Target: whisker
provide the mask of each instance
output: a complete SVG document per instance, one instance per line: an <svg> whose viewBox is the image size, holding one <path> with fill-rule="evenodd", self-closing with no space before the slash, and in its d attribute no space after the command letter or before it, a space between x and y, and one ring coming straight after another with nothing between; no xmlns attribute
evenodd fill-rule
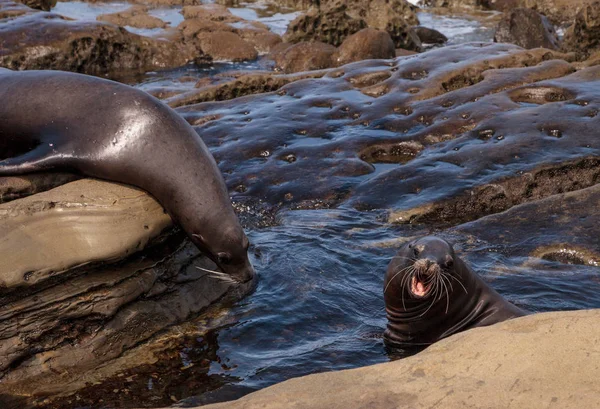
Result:
<svg viewBox="0 0 600 409"><path fill-rule="evenodd" d="M457 278L450 274L448 276L453 279L460 284L463 289L465 292L465 294L468 294L468 292L467 290L461 281Z"/></svg>
<svg viewBox="0 0 600 409"><path fill-rule="evenodd" d="M407 266L396 273L388 282L384 289L384 295L389 286L397 276L407 269L411 267L412 266Z"/></svg>
<svg viewBox="0 0 600 409"><path fill-rule="evenodd" d="M194 267L196 268L203 271L211 273L219 274L223 274L222 273L217 271L211 270L197 266Z"/></svg>

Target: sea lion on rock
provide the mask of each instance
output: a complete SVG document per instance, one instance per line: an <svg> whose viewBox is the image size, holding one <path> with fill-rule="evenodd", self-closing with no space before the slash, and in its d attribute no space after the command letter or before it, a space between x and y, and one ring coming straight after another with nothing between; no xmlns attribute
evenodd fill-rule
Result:
<svg viewBox="0 0 600 409"><path fill-rule="evenodd" d="M213 157L202 140L186 121L166 105L144 92L120 83L85 75L56 71L33 71L17 72L0 69L0 177L46 171L71 171L98 178L136 186L152 194L176 222L180 224L195 245L204 252L231 278L241 283L253 279L254 271L247 254L249 242L233 210L225 183Z"/></svg>
<svg viewBox="0 0 600 409"><path fill-rule="evenodd" d="M526 314L526 312L511 304L490 287L456 255L452 246L444 240L433 236L428 236L404 244L389 265L384 282L384 295L388 324L384 336L384 341L389 347L406 349L424 347L453 334L471 328L489 325Z"/></svg>

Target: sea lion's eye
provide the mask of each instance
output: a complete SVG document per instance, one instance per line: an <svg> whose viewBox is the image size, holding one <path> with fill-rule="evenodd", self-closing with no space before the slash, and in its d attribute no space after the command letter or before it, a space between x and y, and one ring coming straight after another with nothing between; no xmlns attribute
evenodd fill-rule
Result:
<svg viewBox="0 0 600 409"><path fill-rule="evenodd" d="M420 249L416 246L411 246L412 250L414 256L417 257L419 255L420 251Z"/></svg>
<svg viewBox="0 0 600 409"><path fill-rule="evenodd" d="M218 264L229 264L231 261L231 257L228 253L222 252L221 252L217 254L218 262Z"/></svg>

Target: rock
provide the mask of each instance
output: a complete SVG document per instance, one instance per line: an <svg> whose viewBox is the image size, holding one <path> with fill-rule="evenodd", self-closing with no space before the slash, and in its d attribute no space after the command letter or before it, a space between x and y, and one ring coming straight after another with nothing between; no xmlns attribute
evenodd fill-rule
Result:
<svg viewBox="0 0 600 409"><path fill-rule="evenodd" d="M419 39L422 43L431 44L442 44L448 41L448 39L445 35L434 29L429 28L421 26L414 27L415 32Z"/></svg>
<svg viewBox="0 0 600 409"><path fill-rule="evenodd" d="M212 279L195 266L214 269L214 264L200 254L197 249L180 234L171 230L172 223L159 204L145 192L118 184L83 178L48 191L0 205L0 222L4 233L0 241L3 256L0 260L0 303L2 314L0 322L0 401L5 408L13 397L18 407L30 407L39 398L51 393L54 398L71 394L127 369L141 365L139 358L150 359L148 350L157 349L156 340L146 343L169 326L181 322L220 299L238 299L252 289L253 283L237 286ZM3 185L16 184L13 178L6 178Z"/></svg>
<svg viewBox="0 0 600 409"><path fill-rule="evenodd" d="M472 222L455 227L447 232L453 241L468 243L477 242L476 248L468 252L471 259L481 257L488 252L501 250L504 257L516 259L515 265L526 265L540 275L553 267L548 262L560 263L569 265L596 267L600 266L600 249L597 245L597 238L600 233L600 227L597 222L600 215L600 183L587 188L550 196L543 199L514 206L507 211L487 216ZM535 175L526 175L535 187L532 194L539 196L541 190L556 191L549 183L544 183L543 178ZM574 178L576 166L561 168L560 177L573 183L585 176L581 175ZM594 179L600 172L592 168L588 171L587 178ZM598 165L599 161L591 159L590 165ZM554 221L549 226L548 220Z"/></svg>
<svg viewBox="0 0 600 409"><path fill-rule="evenodd" d="M65 173L54 172L52 173L40 173L10 177L0 177L0 204L41 192L45 191L76 180L81 176Z"/></svg>
<svg viewBox="0 0 600 409"><path fill-rule="evenodd" d="M387 59L395 57L395 49L394 44L387 32L366 28L350 36L342 43L334 57L337 66L352 62L368 59Z"/></svg>
<svg viewBox="0 0 600 409"><path fill-rule="evenodd" d="M398 48L420 50L420 41L410 26L418 24L418 20L416 16L416 7L404 0L396 0L388 1L380 0L365 2L358 0L348 1L334 0L323 3L318 7L313 7L305 14L301 15L291 22L284 36L284 41L293 42L315 40L338 46L344 41L346 37L368 27L387 31Z"/></svg>
<svg viewBox="0 0 600 409"><path fill-rule="evenodd" d="M374 407L381 409L390 409L402 406L418 408L434 408L441 400L446 408L472 407L499 408L516 407L539 408L554 404L562 408L594 407L600 398L600 388L596 382L597 368L589 364L590 357L599 353L600 331L596 324L600 318L600 310L589 310L536 314L504 322L490 327L478 328L454 335L435 344L417 355L397 361L354 369L310 375L289 380L250 394L236 401L204 406L209 409L265 408L341 408L348 409Z"/></svg>
<svg viewBox="0 0 600 409"><path fill-rule="evenodd" d="M254 47L249 43L245 41L238 35L232 32L226 31L203 32L197 35L200 47L203 53L211 56L214 61L238 61L253 60L257 58L258 53Z"/></svg>
<svg viewBox="0 0 600 409"><path fill-rule="evenodd" d="M493 41L500 42L512 43L528 49L540 47L551 49L559 49L559 44L558 37L553 27L546 17L541 15L533 10L522 8L518 8L505 14L497 26Z"/></svg>
<svg viewBox="0 0 600 409"><path fill-rule="evenodd" d="M565 49L571 51L576 51L588 56L591 52L600 49L600 1L596 1L582 9L577 15L575 21L565 34L563 45Z"/></svg>
<svg viewBox="0 0 600 409"><path fill-rule="evenodd" d="M103 21L120 26L130 26L138 28L144 28L148 29L159 28L166 28L168 24L159 18L151 16L147 13L148 8L144 6L134 6L125 11L109 14L101 15L97 17L97 21Z"/></svg>
<svg viewBox="0 0 600 409"><path fill-rule="evenodd" d="M86 263L120 259L141 248L173 223L159 204L142 191L104 182L97 182L85 179L67 184L43 193L0 205L0 222L4 233L0 241L0 250L4 256L0 261L0 288L32 285L47 279L53 272L62 271ZM79 218L83 219L81 223L69 223ZM30 237L37 237L34 242Z"/></svg>
<svg viewBox="0 0 600 409"><path fill-rule="evenodd" d="M388 60L369 60L321 71L303 73L302 80L289 82L289 77L263 73L198 88L197 94L171 102L179 106L178 110L198 130L220 164L232 196L260 198L270 205L293 209L350 206L360 210L386 209L391 222L456 224L506 210L512 206L558 193L590 186L595 166L583 160L600 147L590 124L599 120L600 100L595 91L600 85L600 67L589 67L574 74L573 56L544 49L525 50L513 44L478 43L434 49L417 55ZM565 166L574 166L577 186L558 176ZM540 182L554 189L530 194ZM523 174L539 175L530 184L524 183ZM504 200L494 187L510 192L510 199ZM220 101L189 105L192 101L206 101L212 98ZM272 91L265 94L248 95L258 89ZM240 101L223 99L246 94Z"/></svg>
<svg viewBox="0 0 600 409"><path fill-rule="evenodd" d="M420 4L432 7L440 7L453 9L470 8L480 8L486 10L493 10L505 12L510 12L517 8L526 8L531 9L547 17L553 24L560 25L570 25L573 21L578 12L596 0L422 0Z"/></svg>
<svg viewBox="0 0 600 409"><path fill-rule="evenodd" d="M331 45L316 41L313 42L301 42L285 49L283 52L275 53L272 56L275 62L277 69L286 73L315 70L332 67L335 64L332 58L337 49Z"/></svg>
<svg viewBox="0 0 600 409"><path fill-rule="evenodd" d="M272 48L281 42L281 37L269 31L268 27L259 22L249 22L235 16L226 8L217 4L208 4L204 5L184 7L182 11L186 19L177 28L182 34L184 43L194 44L201 52L198 59L203 60L216 60L241 61L257 59L258 54L268 53Z"/></svg>
<svg viewBox="0 0 600 409"><path fill-rule="evenodd" d="M16 0L27 6L34 9L37 9L45 11L50 11L52 7L56 6L57 0Z"/></svg>
<svg viewBox="0 0 600 409"><path fill-rule="evenodd" d="M0 26L0 66L16 70L33 69L51 69L71 71L99 75L121 74L126 70L137 71L180 66L192 59L193 52L183 45L139 36L109 24L73 21L52 13L38 12L28 9L18 17L6 20ZM5 9L14 10L14 4L5 0L0 0L0 15Z"/></svg>

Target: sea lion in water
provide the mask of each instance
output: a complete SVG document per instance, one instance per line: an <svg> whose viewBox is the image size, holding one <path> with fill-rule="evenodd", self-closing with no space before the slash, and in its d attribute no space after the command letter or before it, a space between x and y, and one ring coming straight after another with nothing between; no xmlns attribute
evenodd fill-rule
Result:
<svg viewBox="0 0 600 409"><path fill-rule="evenodd" d="M176 222L180 224L195 245L212 259L222 271L238 282L247 282L253 278L254 271L247 254L249 242L233 210L225 183L213 157L202 140L186 121L166 105L144 92L120 83L85 75L56 71L32 71L18 72L0 69L0 177L45 171L71 171L93 177L136 186L152 194Z"/></svg>
<svg viewBox="0 0 600 409"><path fill-rule="evenodd" d="M384 337L385 344L393 348L422 348L450 335L471 328L489 325L526 314L526 312L511 304L490 287L456 255L452 246L444 240L433 236L428 236L404 244L388 266L384 282L384 297L388 322Z"/></svg>

